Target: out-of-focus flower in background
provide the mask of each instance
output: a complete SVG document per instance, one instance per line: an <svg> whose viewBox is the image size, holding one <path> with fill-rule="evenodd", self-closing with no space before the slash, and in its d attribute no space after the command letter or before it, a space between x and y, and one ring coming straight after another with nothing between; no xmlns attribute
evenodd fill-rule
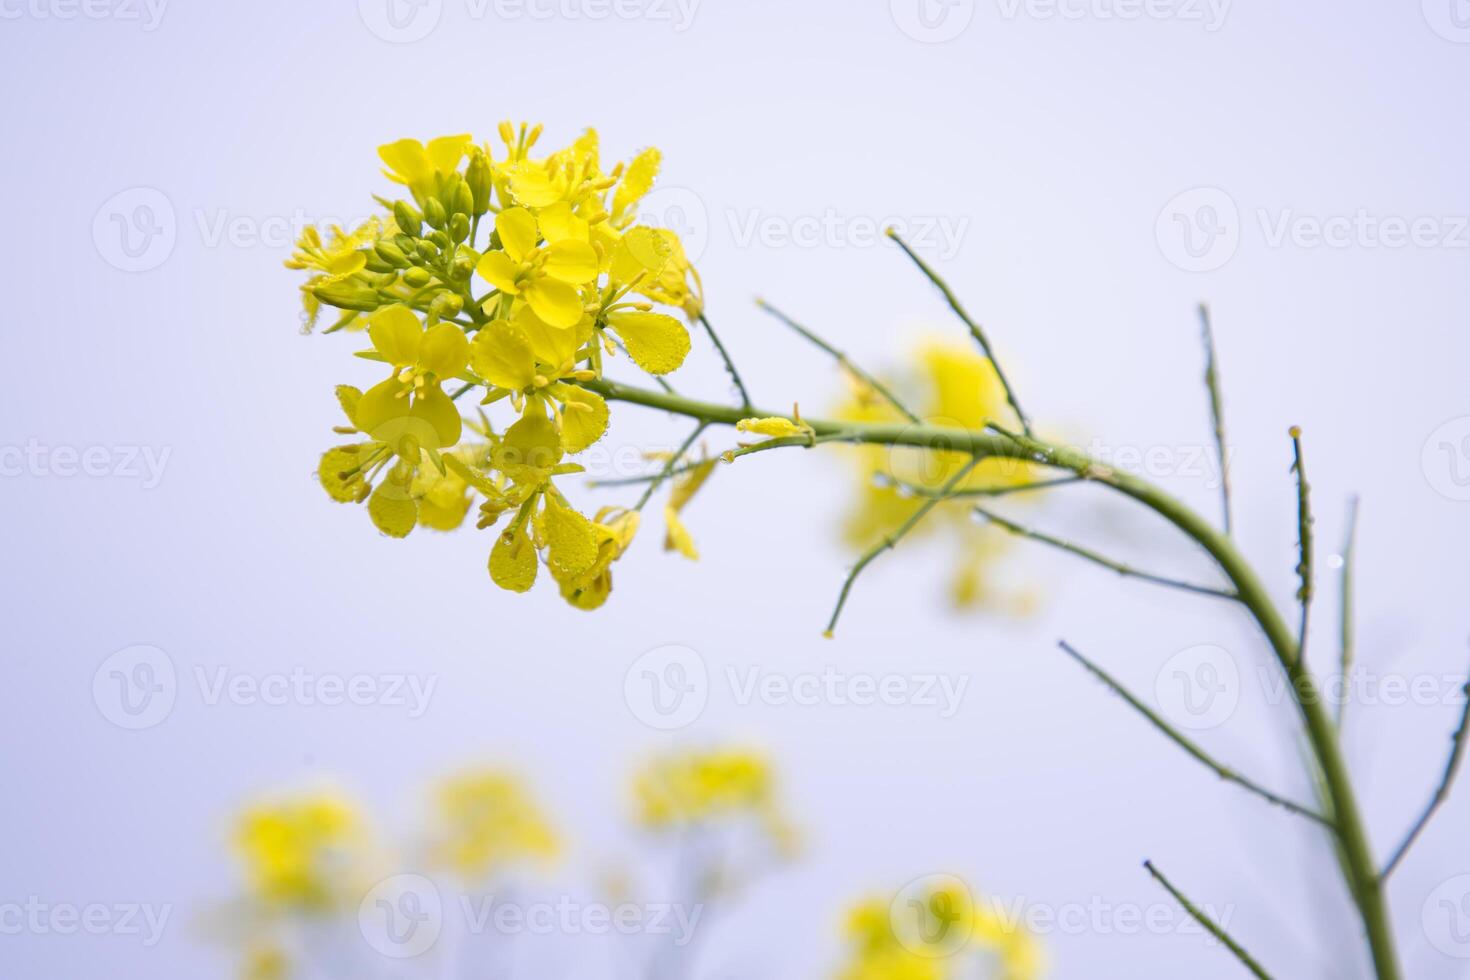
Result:
<svg viewBox="0 0 1470 980"><path fill-rule="evenodd" d="M446 866L468 881L485 881L523 861L546 863L557 856L561 847L556 833L526 788L512 775L495 769L462 773L445 781L437 790L438 822L431 845L436 865Z"/></svg>
<svg viewBox="0 0 1470 980"><path fill-rule="evenodd" d="M249 807L238 821L234 842L242 859L250 897L265 908L286 912L321 912L355 900L360 889L365 829L356 809L340 797L324 794Z"/></svg>
<svg viewBox="0 0 1470 980"><path fill-rule="evenodd" d="M967 888L944 881L910 896L906 891L898 906L886 896L876 896L856 903L847 913L846 930L850 949L848 962L836 973L836 980L958 980L977 977L986 980L1038 980L1044 975L1044 959L1039 941L1019 924L1011 922L972 897ZM909 917L910 911L918 914L917 921Z"/></svg>
<svg viewBox="0 0 1470 980"><path fill-rule="evenodd" d="M1037 467L1013 459L987 458L978 464L953 488L960 496L939 503L925 521L913 530L913 536L941 536L954 542L955 556L949 587L950 600L959 608L982 607L1022 613L1035 602L1027 592L1000 590L989 573L998 557L1008 549L1005 531L975 522L966 491L1020 486L1036 481ZM847 449L863 482L842 524L843 538L855 549L866 550L879 544L971 461L970 455L942 445L920 448L865 444ZM884 383L930 425L983 430L990 422L1019 429L992 361L962 343L927 338L918 345L912 366ZM854 421L904 423L908 421L877 389L850 373L852 392L836 411L838 417Z"/></svg>

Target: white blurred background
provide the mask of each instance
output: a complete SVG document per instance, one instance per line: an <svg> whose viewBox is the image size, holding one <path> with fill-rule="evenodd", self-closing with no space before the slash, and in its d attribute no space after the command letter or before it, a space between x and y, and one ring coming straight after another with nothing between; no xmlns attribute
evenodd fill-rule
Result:
<svg viewBox="0 0 1470 980"><path fill-rule="evenodd" d="M1467 132L1455 109L1470 79L1470 25L1462 0L1377 4L982 0L628 0L614 9L570 0L321 3L1 0L5 295L0 425L6 582L0 973L14 977L228 976L233 952L202 941L195 914L237 887L226 840L230 814L263 792L328 784L348 789L388 828L412 825L434 777L477 760L511 764L532 782L574 844L567 868L598 868L625 854L626 774L647 753L680 745L747 743L770 751L808 849L718 922L702 955L708 977L827 976L841 959L841 910L855 897L940 871L1043 909L1102 909L1043 932L1056 978L1238 976L1237 966L1172 913L1165 928L1139 927L1129 913L1169 903L1139 866L1152 857L1281 977L1356 977L1366 970L1330 854L1306 825L1208 776L1054 649L1065 636L1152 699L1167 688L1172 656L1204 643L1222 647L1237 671L1229 711L1198 740L1269 784L1306 797L1295 737L1261 641L1238 612L1018 545L1000 581L1042 595L1031 617L951 616L942 597L949 553L935 540L884 557L860 580L835 642L819 636L848 563L836 527L853 491L850 469L824 452L766 453L719 471L686 516L704 555L696 566L658 551L656 521L620 566L607 608L578 615L546 587L520 598L495 590L484 573L488 533L387 540L313 484L338 416L331 385L369 381L348 337L301 337L295 276L280 267L302 222L363 216L378 191L377 144L467 130L488 139L501 118L544 120L553 143L596 125L609 158L663 148L662 202L697 248L711 314L761 404L820 414L843 390L831 363L751 305L763 295L875 368L895 363L923 329L963 335L935 292L876 230L894 222L949 278L991 334L1041 427L1128 461L1210 515L1216 512L1195 303L1212 303L1224 376L1240 539L1283 604L1294 589L1295 517L1287 425L1304 426L1324 559L1338 546L1349 494L1361 494L1359 657L1371 683L1349 711L1348 745L1379 852L1386 852L1427 799L1442 766L1469 650L1470 447ZM1396 924L1410 976L1470 976L1470 804L1461 793L1392 881ZM853 675L939 675L968 684L961 707L738 704L727 673L808 674L830 667ZM435 685L425 709L212 700L197 678L286 675L299 668L317 675L409 675ZM1145 515L1084 488L1026 517L1183 576L1206 576L1205 560ZM711 678L703 713L672 733L649 728L624 699L624 675L644 652L672 643L696 650ZM138 644L162 650L178 686L171 708L140 731L122 728L92 680L109 656ZM171 907L162 939L15 926L25 903ZM616 405L610 445L676 445L685 424ZM729 389L711 349L699 336L677 386L719 400ZM1332 661L1335 574L1323 560L1317 662ZM587 507L632 495L588 490L575 499Z"/></svg>

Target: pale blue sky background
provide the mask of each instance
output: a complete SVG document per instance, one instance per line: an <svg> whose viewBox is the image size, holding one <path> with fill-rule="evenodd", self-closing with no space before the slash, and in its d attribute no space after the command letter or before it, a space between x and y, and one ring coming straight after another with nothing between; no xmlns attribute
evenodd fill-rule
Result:
<svg viewBox="0 0 1470 980"><path fill-rule="evenodd" d="M1340 539L1347 495L1361 493L1361 659L1376 678L1428 679L1431 703L1354 706L1348 738L1376 841L1386 852L1432 789L1457 711L1446 695L1467 661L1470 447L1467 139L1460 102L1470 76L1470 13L1443 3L1158 3L1142 18L1111 17L1127 4L950 0L920 19L907 1L632 3L638 17L591 19L583 6L432 1L394 35L375 0L314 4L0 0L6 302L0 440L8 580L0 903L147 903L175 910L156 946L129 935L0 934L0 973L15 977L223 976L231 953L200 941L197 912L235 887L223 841L230 812L257 793L330 783L350 789L387 828L411 826L432 778L478 759L508 762L529 776L575 844L551 894L636 851L623 827L625 774L647 751L734 740L769 748L809 843L804 859L754 891L705 937L706 976L823 977L840 960L839 912L853 897L939 871L1042 907L1146 908L1165 901L1138 865L1152 856L1201 902L1232 909L1232 929L1282 977L1362 976L1341 891L1308 829L1207 776L1053 649L1065 635L1150 696L1166 689L1178 652L1214 644L1238 670L1238 708L1199 740L1274 786L1305 793L1258 637L1231 611L1019 547L1003 580L1045 596L1029 620L947 616L940 597L946 553L930 544L884 558L862 579L835 643L818 636L850 557L834 541L848 471L819 453L766 454L719 473L687 517L705 556L696 566L658 552L656 522L618 569L614 600L597 615L574 614L545 588L520 599L494 590L484 573L488 534L386 540L314 486L315 461L337 420L331 385L370 380L343 337L302 338L281 229L306 218L359 216L382 188L373 149L398 136L492 130L501 117L543 119L554 141L596 124L610 156L656 143L666 156L663 198L699 239L710 310L760 402L817 411L841 391L831 365L751 307L763 294L875 367L893 360L923 327L962 335L930 288L872 230L890 219L914 230L991 333L1035 416L1103 453L1163 451L1159 481L1213 515L1216 493L1190 463L1209 440L1193 304L1213 303L1225 378L1241 539L1283 603L1291 596L1295 530L1287 425L1305 426L1324 557ZM1391 887L1403 953L1416 979L1470 976L1470 905L1445 911L1470 889L1465 794L1448 806ZM818 672L829 665L854 674L940 674L969 684L953 718L930 707L739 705L725 671ZM1046 934L1056 978L1236 976L1227 956L1195 935L1134 932L1111 924ZM327 676L407 674L438 684L420 717L396 706L209 704L195 671L265 676L301 668ZM1143 516L1084 491L1027 515L1154 566L1202 577L1203 561ZM714 679L701 717L672 734L648 728L624 701L624 674L644 652L671 643L695 649ZM109 655L141 643L165 651L179 684L171 713L138 732L109 722L92 680ZM686 427L619 407L609 446L668 445ZM698 337L680 389L724 397L721 369ZM112 215L166 232L128 256ZM96 448L89 476L27 449ZM1321 637L1330 638L1333 578L1324 563ZM1322 222L1348 236L1328 246L1312 234ZM579 490L586 506L626 496Z"/></svg>

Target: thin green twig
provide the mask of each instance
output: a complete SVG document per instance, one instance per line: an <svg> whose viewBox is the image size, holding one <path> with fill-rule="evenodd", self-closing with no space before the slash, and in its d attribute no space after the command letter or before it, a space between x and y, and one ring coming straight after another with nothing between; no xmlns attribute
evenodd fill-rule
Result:
<svg viewBox="0 0 1470 980"><path fill-rule="evenodd" d="M1015 535L1028 538L1060 549L1125 576L1197 594L1232 600L1240 598L1237 593L1223 589L1195 584L1142 571L1076 544L1021 525L976 504L974 511L1001 528Z"/></svg>
<svg viewBox="0 0 1470 980"><path fill-rule="evenodd" d="M1305 472L1300 427L1294 426L1290 429L1294 455L1293 470L1297 475L1298 497L1299 558L1297 570L1300 581L1297 597L1301 608L1300 624L1296 656L1299 660L1305 657L1311 606L1314 596L1314 558L1313 517L1310 504L1310 486Z"/></svg>
<svg viewBox="0 0 1470 980"><path fill-rule="evenodd" d="M985 355L990 361L1005 392L1007 400L1027 435L1031 435L1031 426L984 332L977 322L970 317L946 282L890 227L886 231L887 236L894 240L913 262L940 291L953 311L965 324Z"/></svg>
<svg viewBox="0 0 1470 980"><path fill-rule="evenodd" d="M940 495L926 500L892 533L887 535L876 545L863 554L850 571L843 584L835 607L823 635L831 638L855 580L867 566L883 551L891 549L935 507L944 499L948 492L957 487L981 461L981 457L975 456L946 482Z"/></svg>
<svg viewBox="0 0 1470 980"><path fill-rule="evenodd" d="M742 407L750 407L752 403L746 388L739 373L726 349L702 309L698 318L717 350L724 363L725 367L740 395Z"/></svg>
<svg viewBox="0 0 1470 980"><path fill-rule="evenodd" d="M690 434L676 452L671 455L656 478L650 481L633 510L641 511L657 489L671 474L680 461L707 427L708 423L701 421Z"/></svg>
<svg viewBox="0 0 1470 980"><path fill-rule="evenodd" d="M990 497L999 497L1085 482L1082 476L1067 476L1027 483L1001 486L956 489L950 496L954 498ZM885 475L898 488L903 492L922 497L938 496L941 491Z"/></svg>
<svg viewBox="0 0 1470 980"><path fill-rule="evenodd" d="M801 336L836 359L840 365L880 395L909 420L918 423L922 420L903 404L891 390L870 373L855 363L848 355L798 323L763 299L757 298L756 305L782 322Z"/></svg>
<svg viewBox="0 0 1470 980"><path fill-rule="evenodd" d="M1386 864L1382 873L1383 878L1390 876L1407 854L1434 814L1448 797L1465 752L1467 726L1470 726L1470 681L1461 689L1465 700L1458 726L1453 735L1450 755L1437 788L1426 808Z"/></svg>
<svg viewBox="0 0 1470 980"><path fill-rule="evenodd" d="M1347 691L1356 653L1355 620L1355 558L1359 502L1357 497L1351 497L1348 505L1347 528L1341 557L1342 561L1340 616L1340 676L1344 691ZM1342 728L1347 699L1345 695L1338 703L1336 721L1339 732Z"/></svg>
<svg viewBox="0 0 1470 980"><path fill-rule="evenodd" d="M1223 412L1223 401L1219 376L1217 350L1210 313L1207 305L1201 303L1198 307L1206 356L1205 382L1209 396L1213 430L1219 460L1221 483L1224 531L1228 535L1233 534L1233 523L1229 463Z"/></svg>
<svg viewBox="0 0 1470 980"><path fill-rule="evenodd" d="M1063 640L1058 646L1146 718L1152 725L1191 756L1211 770L1223 780L1234 783L1275 805L1329 827L1334 826L1329 819L1313 810L1282 797L1217 761L1105 671Z"/></svg>
<svg viewBox="0 0 1470 980"><path fill-rule="evenodd" d="M1149 861L1144 861L1144 867L1149 873L1185 910L1195 920L1230 951L1242 965L1260 980L1271 980L1270 976L1265 970L1246 950L1185 896Z"/></svg>

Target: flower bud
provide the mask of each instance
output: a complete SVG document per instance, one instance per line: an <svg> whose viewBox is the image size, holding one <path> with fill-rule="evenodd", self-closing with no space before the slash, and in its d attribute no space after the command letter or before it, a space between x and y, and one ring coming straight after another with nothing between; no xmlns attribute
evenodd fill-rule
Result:
<svg viewBox="0 0 1470 980"><path fill-rule="evenodd" d="M403 281L411 287L417 289L427 285L432 279L432 275L426 270L415 267L406 270L403 274Z"/></svg>
<svg viewBox="0 0 1470 980"><path fill-rule="evenodd" d="M376 290L357 284L346 281L337 281L314 286L311 290L314 296L323 303L343 310L371 311L377 309L381 302Z"/></svg>
<svg viewBox="0 0 1470 980"><path fill-rule="evenodd" d="M424 218L431 227L437 229L442 229L447 221L447 213L441 201L435 197L430 197L425 201L424 212Z"/></svg>
<svg viewBox="0 0 1470 980"><path fill-rule="evenodd" d="M375 243L374 250L379 258L393 268L407 268L410 263L401 248L393 241L383 240Z"/></svg>
<svg viewBox="0 0 1470 980"><path fill-rule="evenodd" d="M456 172L451 174L444 180L438 196L445 207L448 214L452 214L457 210L456 203L459 188L463 185L463 176Z"/></svg>
<svg viewBox="0 0 1470 980"><path fill-rule="evenodd" d="M457 244L463 242L468 238L470 230L470 222L466 214L458 211L449 219L448 233L451 240ZM464 189L462 184L460 189Z"/></svg>
<svg viewBox="0 0 1470 980"><path fill-rule="evenodd" d="M441 318L451 318L457 316L463 308L463 300L461 296L455 293L447 292L440 292L433 300L430 305L430 311Z"/></svg>
<svg viewBox="0 0 1470 980"><path fill-rule="evenodd" d="M430 233L427 240L432 243L440 249L447 249L451 243L448 234L444 231L437 230Z"/></svg>
<svg viewBox="0 0 1470 980"><path fill-rule="evenodd" d="M471 214L478 216L488 212L491 192L493 184L489 160L483 152L477 150L473 152L465 174L466 185L471 192L472 198Z"/></svg>
<svg viewBox="0 0 1470 980"><path fill-rule="evenodd" d="M474 194L466 182L462 181L456 185L453 198L453 209L455 213L467 215L474 213Z"/></svg>
<svg viewBox="0 0 1470 980"><path fill-rule="evenodd" d="M422 226L422 214L406 201L401 200L394 202L393 209L394 220L400 231L407 235L415 237L419 236Z"/></svg>

